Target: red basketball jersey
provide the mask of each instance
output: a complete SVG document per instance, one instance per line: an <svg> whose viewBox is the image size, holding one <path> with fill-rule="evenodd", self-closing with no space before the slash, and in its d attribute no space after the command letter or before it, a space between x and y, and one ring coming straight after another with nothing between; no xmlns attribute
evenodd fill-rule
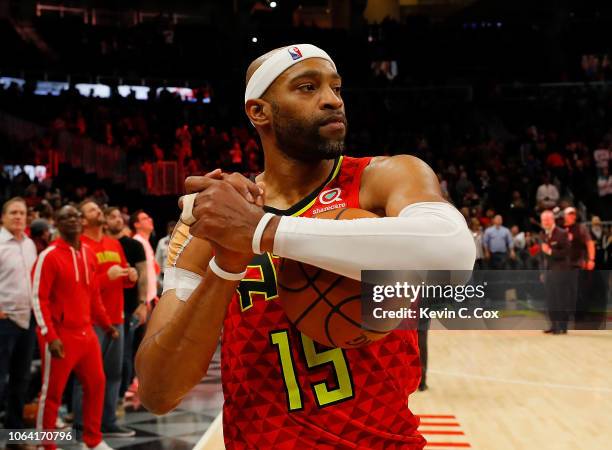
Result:
<svg viewBox="0 0 612 450"><path fill-rule="evenodd" d="M423 449L426 440L417 432L419 421L408 409L408 395L416 389L421 376L416 331L395 331L379 341L362 348L344 350L320 345L298 331L286 317L280 305L276 281L276 267L280 259L268 253L254 258L231 303L224 323L222 347L222 379L225 399L224 410L224 436L227 449L369 449ZM277 214L309 217L327 210L339 208L359 208L359 195L361 175L371 158L351 158L339 157L328 179L316 190L300 202L287 210L267 209Z"/></svg>

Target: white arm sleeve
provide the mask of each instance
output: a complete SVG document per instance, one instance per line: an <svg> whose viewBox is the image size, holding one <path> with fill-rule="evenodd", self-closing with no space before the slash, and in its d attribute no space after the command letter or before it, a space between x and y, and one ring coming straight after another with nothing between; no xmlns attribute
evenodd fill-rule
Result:
<svg viewBox="0 0 612 450"><path fill-rule="evenodd" d="M451 204L440 202L422 202L409 205L402 210L398 217L370 218L337 221L285 216L281 218L275 235L273 251L276 255L309 264L357 280L361 279L360 270L472 270L476 253L474 241L463 216Z"/></svg>

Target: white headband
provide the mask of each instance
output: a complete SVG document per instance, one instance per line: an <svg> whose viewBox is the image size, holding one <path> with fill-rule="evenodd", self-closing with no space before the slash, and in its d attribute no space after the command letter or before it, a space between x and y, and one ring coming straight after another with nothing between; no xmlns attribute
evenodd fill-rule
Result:
<svg viewBox="0 0 612 450"><path fill-rule="evenodd" d="M245 103L250 99L255 99L260 98L267 89L276 79L281 74L290 67L306 59L313 58L321 58L330 62L335 71L336 67L330 56L323 50L311 44L298 44L281 49L275 53L262 64L254 73L251 77L247 85L245 92Z"/></svg>

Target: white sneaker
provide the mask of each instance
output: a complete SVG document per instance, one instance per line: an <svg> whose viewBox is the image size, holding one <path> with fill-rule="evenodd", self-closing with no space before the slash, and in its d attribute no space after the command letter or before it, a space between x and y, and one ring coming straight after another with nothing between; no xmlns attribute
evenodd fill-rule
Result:
<svg viewBox="0 0 612 450"><path fill-rule="evenodd" d="M71 425L68 424L64 422L62 418L58 416L56 420L56 430L59 431L67 430L71 428Z"/></svg>
<svg viewBox="0 0 612 450"><path fill-rule="evenodd" d="M83 442L82 446L82 450L114 450L113 448L108 445L105 441L102 441L94 447L89 447L85 444Z"/></svg>

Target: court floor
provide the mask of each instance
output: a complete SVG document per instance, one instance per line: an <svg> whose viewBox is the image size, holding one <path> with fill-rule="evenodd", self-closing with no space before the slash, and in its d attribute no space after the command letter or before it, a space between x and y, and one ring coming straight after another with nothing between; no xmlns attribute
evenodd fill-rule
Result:
<svg viewBox="0 0 612 450"><path fill-rule="evenodd" d="M428 391L414 393L410 398L410 409L421 417L420 430L428 441L427 449L448 450L462 448L489 450L516 450L521 449L558 450L571 449L606 450L612 447L612 331L570 331L568 335L550 336L537 331L433 331L429 332L429 354ZM128 412L122 422L137 430L137 437L128 439L108 439L110 445L124 450L157 449L188 450L194 446L221 410L222 396L217 352L209 377L196 387L175 412L162 417L156 417L144 411ZM211 449L219 446L206 446Z"/></svg>
<svg viewBox="0 0 612 450"><path fill-rule="evenodd" d="M571 331L566 335L550 336L538 331L429 331L429 355L428 390L411 395L410 406L415 413L425 416L449 416L445 418L421 418L420 430L429 442L428 448L446 449L461 448L507 450L528 449L551 450L578 449L601 450L612 448L612 331Z"/></svg>

